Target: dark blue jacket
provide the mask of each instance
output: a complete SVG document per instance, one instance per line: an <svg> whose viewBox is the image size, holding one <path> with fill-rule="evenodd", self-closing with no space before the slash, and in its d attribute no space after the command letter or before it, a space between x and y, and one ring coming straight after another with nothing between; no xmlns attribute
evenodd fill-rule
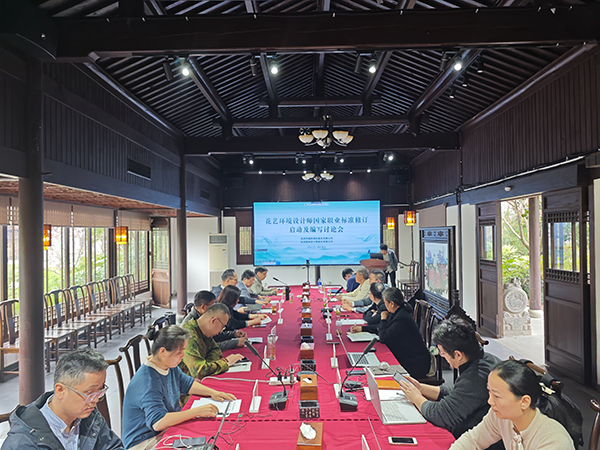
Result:
<svg viewBox="0 0 600 450"><path fill-rule="evenodd" d="M353 274L347 281L347 285L346 289L347 293L349 293L353 291L360 286L359 283L357 283L355 278L356 274Z"/></svg>
<svg viewBox="0 0 600 450"><path fill-rule="evenodd" d="M48 399L55 392L51 391L42 395L34 402L27 406L20 406L10 417L11 427L7 437L2 446L2 450L65 450L50 428L45 418L40 411ZM99 411L95 408L91 415L80 421L79 450L123 450L124 446L121 440L108 426Z"/></svg>

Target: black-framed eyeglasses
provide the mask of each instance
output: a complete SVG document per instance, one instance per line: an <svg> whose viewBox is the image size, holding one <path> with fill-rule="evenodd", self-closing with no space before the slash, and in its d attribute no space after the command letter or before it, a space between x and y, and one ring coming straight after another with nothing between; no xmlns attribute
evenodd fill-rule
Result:
<svg viewBox="0 0 600 450"><path fill-rule="evenodd" d="M102 388L102 389L96 392L89 394L85 394L63 383L62 384L66 387L72 391L82 396L86 404L101 400L105 395L109 387L105 383Z"/></svg>
<svg viewBox="0 0 600 450"><path fill-rule="evenodd" d="M219 321L222 326L222 330L221 331L226 328L226 324L223 324L223 323L219 318L215 316L215 318Z"/></svg>

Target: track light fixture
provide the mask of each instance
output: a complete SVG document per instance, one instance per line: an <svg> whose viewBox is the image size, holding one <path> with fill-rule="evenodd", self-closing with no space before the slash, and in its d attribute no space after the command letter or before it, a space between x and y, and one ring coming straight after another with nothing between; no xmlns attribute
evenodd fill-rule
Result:
<svg viewBox="0 0 600 450"><path fill-rule="evenodd" d="M459 71L462 70L463 66L463 62L462 59L458 58L453 62L453 68L455 71Z"/></svg>
<svg viewBox="0 0 600 450"><path fill-rule="evenodd" d="M261 171L260 169L258 172L259 175L262 175L263 173L262 169Z"/></svg>
<svg viewBox="0 0 600 450"><path fill-rule="evenodd" d="M190 69L189 65L186 60L185 62L182 63L181 70L181 74L186 77L188 77L190 74Z"/></svg>
<svg viewBox="0 0 600 450"><path fill-rule="evenodd" d="M484 71L484 62L482 56L480 56L477 61L477 73L483 73Z"/></svg>
<svg viewBox="0 0 600 450"><path fill-rule="evenodd" d="M259 62L258 58L254 55L253 54L250 58L250 66L251 72L253 77L256 77L259 73Z"/></svg>
<svg viewBox="0 0 600 450"><path fill-rule="evenodd" d="M296 153L295 159L295 163L298 164L300 163L304 165L307 161L306 157L304 153Z"/></svg>
<svg viewBox="0 0 600 450"><path fill-rule="evenodd" d="M163 70L165 74L165 78L169 81L173 81L174 78L169 58L165 58L163 62L162 63Z"/></svg>
<svg viewBox="0 0 600 450"><path fill-rule="evenodd" d="M334 163L339 163L343 164L344 162L345 161L343 152L336 152L334 158Z"/></svg>
<svg viewBox="0 0 600 450"><path fill-rule="evenodd" d="M454 84L452 84L450 91L449 97L450 99L454 99L456 95L456 88Z"/></svg>
<svg viewBox="0 0 600 450"><path fill-rule="evenodd" d="M368 69L371 74L374 74L377 70L377 60L375 56L375 54L374 53L371 57L369 64L369 68Z"/></svg>
<svg viewBox="0 0 600 450"><path fill-rule="evenodd" d="M268 56L269 62L269 70L272 75L276 75L279 71L279 67L275 55L271 56Z"/></svg>
<svg viewBox="0 0 600 450"><path fill-rule="evenodd" d="M440 63L440 71L445 71L446 68L449 60L449 57L447 53L443 51L442 56Z"/></svg>
<svg viewBox="0 0 600 450"><path fill-rule="evenodd" d="M359 73L361 72L363 60L363 55L359 53L357 56L354 69L354 73L358 74Z"/></svg>
<svg viewBox="0 0 600 450"><path fill-rule="evenodd" d="M246 164L253 165L255 161L254 158L255 157L251 154L244 154L243 157L243 164L246 165Z"/></svg>
<svg viewBox="0 0 600 450"><path fill-rule="evenodd" d="M462 76L462 81L461 83L463 87L468 87L468 82L469 78L468 73L469 72L465 71Z"/></svg>
<svg viewBox="0 0 600 450"><path fill-rule="evenodd" d="M349 170L349 175L352 175L353 173L353 171L351 170Z"/></svg>
<svg viewBox="0 0 600 450"><path fill-rule="evenodd" d="M368 172L366 173L371 173L371 169L369 166L366 171Z"/></svg>
<svg viewBox="0 0 600 450"><path fill-rule="evenodd" d="M393 161L394 157L394 153L392 152L385 152L383 158L384 161Z"/></svg>

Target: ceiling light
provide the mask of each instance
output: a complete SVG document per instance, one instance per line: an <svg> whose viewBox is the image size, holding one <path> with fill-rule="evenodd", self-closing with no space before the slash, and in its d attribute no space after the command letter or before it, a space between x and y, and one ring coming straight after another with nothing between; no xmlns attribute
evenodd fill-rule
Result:
<svg viewBox="0 0 600 450"><path fill-rule="evenodd" d="M454 83L451 87L450 91L449 98L454 99L456 95L456 89Z"/></svg>
<svg viewBox="0 0 600 450"><path fill-rule="evenodd" d="M462 76L462 83L461 83L463 87L468 87L468 73L469 72L465 71Z"/></svg>
<svg viewBox="0 0 600 450"><path fill-rule="evenodd" d="M279 69L276 58L274 56L270 58L270 60L269 69L271 74L275 75L278 73Z"/></svg>
<svg viewBox="0 0 600 450"><path fill-rule="evenodd" d="M353 173L353 172L351 169L349 172L349 175L352 175Z"/></svg>
<svg viewBox="0 0 600 450"><path fill-rule="evenodd" d="M171 65L169 59L165 59L162 63L163 70L165 74L167 81L171 81L174 79Z"/></svg>
<svg viewBox="0 0 600 450"><path fill-rule="evenodd" d="M318 129L312 130L308 128L299 128L299 140L306 146L308 146L316 144L325 149L333 143L343 147L347 146L353 139L353 136L346 131L342 130L333 130L333 125L331 117L328 115L324 115L321 120L321 124ZM306 164L306 159L303 154L302 164Z"/></svg>
<svg viewBox="0 0 600 450"><path fill-rule="evenodd" d="M449 60L448 54L445 51L444 53L443 51L442 56L440 63L440 71L445 71L446 68Z"/></svg>
<svg viewBox="0 0 600 450"><path fill-rule="evenodd" d="M358 74L359 73L361 72L363 60L363 55L359 53L357 56L357 57L354 69L354 73Z"/></svg>
<svg viewBox="0 0 600 450"><path fill-rule="evenodd" d="M369 67L368 69L371 74L374 74L377 70L377 58L376 60L375 56L372 56L369 63Z"/></svg>
<svg viewBox="0 0 600 450"><path fill-rule="evenodd" d="M367 168L367 173L371 173L371 168L369 168L371 167Z"/></svg>
<svg viewBox="0 0 600 450"><path fill-rule="evenodd" d="M307 162L306 158L302 158L301 162L303 163L301 164L306 164Z"/></svg>
<svg viewBox="0 0 600 450"><path fill-rule="evenodd" d="M484 71L484 62L482 57L480 56L477 61L477 73L483 73Z"/></svg>
<svg viewBox="0 0 600 450"><path fill-rule="evenodd" d="M285 176L286 174L286 170L283 170L282 175Z"/></svg>
<svg viewBox="0 0 600 450"><path fill-rule="evenodd" d="M189 66L187 63L183 63L181 69L181 74L186 77L190 75L190 71Z"/></svg>
<svg viewBox="0 0 600 450"><path fill-rule="evenodd" d="M455 71L459 71L462 70L463 66L463 61L459 58L458 58L454 61L453 66L453 67Z"/></svg>
<svg viewBox="0 0 600 450"><path fill-rule="evenodd" d="M257 76L259 73L259 63L258 58L254 55L252 55L250 59L250 64L251 72L253 77Z"/></svg>
<svg viewBox="0 0 600 450"><path fill-rule="evenodd" d="M343 164L344 162L344 156L343 152L336 152L334 158L334 163L338 163L338 162Z"/></svg>
<svg viewBox="0 0 600 450"><path fill-rule="evenodd" d="M339 160L339 162L343 164L345 160L344 157L341 157Z"/></svg>
<svg viewBox="0 0 600 450"><path fill-rule="evenodd" d="M263 174L262 170L260 170L258 171L259 175L262 175Z"/></svg>
<svg viewBox="0 0 600 450"><path fill-rule="evenodd" d="M248 161L249 164L252 165L254 164L254 159L252 158L251 157Z"/></svg>
<svg viewBox="0 0 600 450"><path fill-rule="evenodd" d="M302 172L305 174L307 174L307 170L306 169Z"/></svg>
<svg viewBox="0 0 600 450"><path fill-rule="evenodd" d="M391 152L385 152L383 158L384 161L393 161L394 158L394 154Z"/></svg>
<svg viewBox="0 0 600 450"><path fill-rule="evenodd" d="M244 154L242 159L244 165L248 164L253 165L255 161L254 156L251 154Z"/></svg>

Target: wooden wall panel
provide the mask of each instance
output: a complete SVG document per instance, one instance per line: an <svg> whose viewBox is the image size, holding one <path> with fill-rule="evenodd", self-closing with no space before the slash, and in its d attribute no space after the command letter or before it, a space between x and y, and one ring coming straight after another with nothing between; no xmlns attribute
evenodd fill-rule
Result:
<svg viewBox="0 0 600 450"><path fill-rule="evenodd" d="M301 174L275 175L247 175L236 177L229 177L224 180L223 201L223 206L235 208L252 206L253 202L302 201L378 200L383 204L407 204L407 183L390 186L388 173L375 171L369 174L365 173L345 174L335 174L332 181L319 183L302 181Z"/></svg>
<svg viewBox="0 0 600 450"><path fill-rule="evenodd" d="M438 195L453 192L460 183L460 152L455 151L453 152L433 152L413 164L411 169L412 185L412 193L413 201L417 201L430 198Z"/></svg>
<svg viewBox="0 0 600 450"><path fill-rule="evenodd" d="M24 83L0 70L0 147L5 147L17 150L23 150L23 138L25 119L26 91L26 87Z"/></svg>
<svg viewBox="0 0 600 450"><path fill-rule="evenodd" d="M600 55L595 55L524 99L517 104L476 128L464 132L462 141L464 166L463 170L464 184L477 184L496 180L509 174L520 173L537 166L550 164L564 159L568 156L589 152L600 147Z"/></svg>

